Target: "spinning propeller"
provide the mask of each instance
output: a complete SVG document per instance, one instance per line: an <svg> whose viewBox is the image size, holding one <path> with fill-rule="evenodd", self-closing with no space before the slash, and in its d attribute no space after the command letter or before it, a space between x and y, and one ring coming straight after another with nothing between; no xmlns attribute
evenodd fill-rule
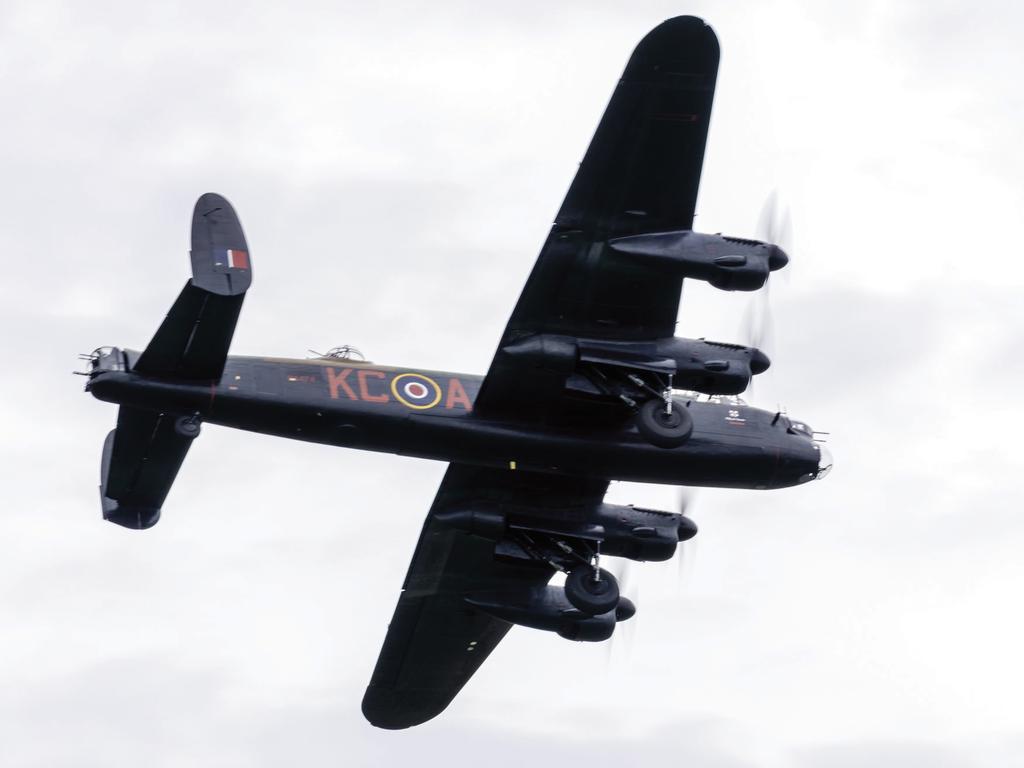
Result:
<svg viewBox="0 0 1024 768"><path fill-rule="evenodd" d="M696 494L696 489L682 486L679 490L678 511L692 527L693 532L688 539L681 541L678 546L676 555L677 565L677 591L682 592L686 580L692 572L697 550L697 541L695 537L697 527L688 513L693 506Z"/></svg>
<svg viewBox="0 0 1024 768"><path fill-rule="evenodd" d="M679 491L677 510L684 519L680 526L680 541L675 555L678 571L676 586L678 592L682 592L684 585L692 571L696 556L696 538L697 526L687 513L692 507L695 496L695 489L683 486ZM631 659L639 615L635 616L618 624L613 635L606 644L606 663L611 666L615 647L620 647L626 659ZM619 584L620 594L638 606L640 602L639 596L640 592L639 585L632 577L634 562L628 559L616 559L615 573Z"/></svg>
<svg viewBox="0 0 1024 768"><path fill-rule="evenodd" d="M774 327L770 299L770 287L771 281L769 277L762 288L753 293L748 303L742 323L741 336L745 345L767 352L774 340ZM775 245L787 253L791 253L792 243L792 220L788 209L780 206L778 193L774 190L766 199L761 211L757 225L756 238L763 242ZM747 391L753 393L753 379Z"/></svg>
<svg viewBox="0 0 1024 768"><path fill-rule="evenodd" d="M631 619L617 623L613 636L605 643L606 649L606 667L610 669L613 662L616 647L620 647L626 658L631 659L638 617L634 615ZM629 600L633 605L637 605L639 601L639 586L632 577L632 561L628 559L621 559L616 565L615 571L622 597Z"/></svg>

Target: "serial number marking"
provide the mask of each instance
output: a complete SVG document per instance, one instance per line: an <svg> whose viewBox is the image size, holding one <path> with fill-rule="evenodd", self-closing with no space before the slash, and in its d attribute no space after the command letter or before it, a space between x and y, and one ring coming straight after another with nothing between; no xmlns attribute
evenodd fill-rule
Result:
<svg viewBox="0 0 1024 768"><path fill-rule="evenodd" d="M330 399L346 399L358 402L387 403L393 400L413 410L429 410L440 405L447 410L460 408L468 412L472 410L472 403L459 377L450 377L442 384L423 374L412 372L403 372L390 377L385 371L363 368L347 368L326 367L326 378Z"/></svg>

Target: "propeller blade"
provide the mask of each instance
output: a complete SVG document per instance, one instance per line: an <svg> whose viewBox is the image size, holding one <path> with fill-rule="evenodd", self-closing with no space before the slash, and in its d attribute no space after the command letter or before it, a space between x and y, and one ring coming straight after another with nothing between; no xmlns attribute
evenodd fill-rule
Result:
<svg viewBox="0 0 1024 768"><path fill-rule="evenodd" d="M628 594L628 589L631 585L631 565L632 561L627 559L622 559L619 565L617 579L619 584L620 594Z"/></svg>
<svg viewBox="0 0 1024 768"><path fill-rule="evenodd" d="M687 530L688 538L680 542L677 548L676 558L677 562L677 592L682 592L684 584L692 570L692 565L696 552L696 525L692 523L692 519L688 513L692 510L695 501L696 493L692 488L684 487L680 489L677 508L679 513L691 523Z"/></svg>
<svg viewBox="0 0 1024 768"><path fill-rule="evenodd" d="M774 342L774 323L771 305L770 278L761 289L753 293L749 300L742 320L741 337L745 345L763 351L771 357L770 351ZM757 239L777 246L787 253L792 253L793 242L793 230L792 219L789 209L782 206L777 190L773 190L767 197L759 215L756 233ZM747 391L748 400L753 398L754 388L752 379Z"/></svg>
<svg viewBox="0 0 1024 768"><path fill-rule="evenodd" d="M774 238L776 231L776 223L778 219L778 194L777 190L772 190L766 198L759 213L755 237L757 239L767 243L778 244Z"/></svg>
<svg viewBox="0 0 1024 768"><path fill-rule="evenodd" d="M749 299L743 315L741 335L746 346L764 351L771 343L774 325L772 315L770 297L770 280L762 288L754 292Z"/></svg>
<svg viewBox="0 0 1024 768"><path fill-rule="evenodd" d="M690 580L694 571L697 558L698 548L698 540L696 538L680 543L677 557L678 563L677 588L677 594L681 594L685 592L686 586Z"/></svg>
<svg viewBox="0 0 1024 768"><path fill-rule="evenodd" d="M634 642L638 624L638 616L632 615L639 601L640 589L633 576L635 564L627 559L615 559L613 569L619 584L620 593L627 601L631 616L618 623L614 633L606 645L606 663L608 670L613 667L613 658L629 660L632 656ZM681 590L684 581L692 571L692 564L695 553L695 536L698 528L687 513L692 509L695 496L694 488L682 487L679 492L676 509L684 518L679 527L680 543L677 548L677 559L679 571L676 587Z"/></svg>
<svg viewBox="0 0 1024 768"><path fill-rule="evenodd" d="M775 245L779 247L789 255L793 246L793 231L792 220L789 208L780 203L780 196L777 190L773 190L766 198L759 215L755 237L763 242Z"/></svg>
<svg viewBox="0 0 1024 768"><path fill-rule="evenodd" d="M615 569L620 591L623 598L620 608L629 614L617 623L613 634L606 645L606 667L610 670L613 664L613 657L624 658L628 661L632 656L637 620L636 613L636 604L639 600L639 587L632 578L633 564L629 559L617 560ZM617 654L615 648L620 649Z"/></svg>
<svg viewBox="0 0 1024 768"><path fill-rule="evenodd" d="M691 507L696 497L696 490L691 487L680 487L677 502L677 510L679 514L685 517L689 517L688 511Z"/></svg>

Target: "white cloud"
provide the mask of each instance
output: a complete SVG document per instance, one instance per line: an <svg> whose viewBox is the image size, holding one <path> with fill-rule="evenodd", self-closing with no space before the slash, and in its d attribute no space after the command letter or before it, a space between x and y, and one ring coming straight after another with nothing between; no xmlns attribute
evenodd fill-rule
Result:
<svg viewBox="0 0 1024 768"><path fill-rule="evenodd" d="M723 59L697 223L703 229L750 235L763 197L776 185L793 204L797 241L790 283L776 284L775 366L756 395L832 432L838 468L825 483L775 494L705 492L698 498L699 554L680 595L675 564L634 567L643 596L632 656L617 650L611 674L603 651L516 629L444 717L408 735L368 728L357 708L442 466L208 429L192 450L157 528L138 535L101 522L96 491L100 445L115 412L83 395L69 374L76 354L103 343L142 347L185 280L188 210L201 191L220 190L238 206L258 271L233 349L301 356L307 348L354 342L378 361L482 372L631 46L676 6L524 5L500 10L473 4L364 6L308 3L248 7L9 3L0 16L0 95L9 109L0 156L2 210L0 308L9 362L0 400L4 515L0 520L4 654L0 659L2 754L10 765L261 764L396 761L474 762L485 749L498 765L581 756L596 765L687 758L702 765L1005 764L1023 724L1015 699L1024 629L1015 613L1023 525L1017 513L1021 311L1017 298L1024 276L1014 239L1020 205L1019 11L1008 5L697 4L722 37ZM734 340L745 298L687 285L680 330ZM616 484L615 498L668 508L674 490Z"/></svg>

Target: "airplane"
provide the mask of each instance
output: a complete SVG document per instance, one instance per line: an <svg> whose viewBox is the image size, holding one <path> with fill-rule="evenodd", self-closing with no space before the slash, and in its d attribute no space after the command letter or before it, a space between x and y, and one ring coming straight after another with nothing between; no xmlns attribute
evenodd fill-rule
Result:
<svg viewBox="0 0 1024 768"><path fill-rule="evenodd" d="M726 291L755 291L790 260L778 244L693 231L692 226L719 60L718 37L701 19L683 16L660 23L637 45L617 85L484 376L370 364L349 346L307 360L227 355L252 272L252 258L238 217L224 196L204 193L195 205L191 234L191 277L143 352L104 346L90 355L86 392L119 406L116 426L103 445L100 492L103 518L130 529L156 525L166 496L203 422L306 441L449 462L447 471L430 508L361 707L374 726L397 730L426 722L445 709L514 624L550 632L573 641L604 641L637 610L601 561L608 556L644 561L666 561L698 528L683 514L604 502L610 481L753 489L785 488L825 477L832 457L804 422L746 405L738 396L770 361L755 347L674 336L683 279L701 280ZM564 586L550 583L555 573L565 573Z"/></svg>

